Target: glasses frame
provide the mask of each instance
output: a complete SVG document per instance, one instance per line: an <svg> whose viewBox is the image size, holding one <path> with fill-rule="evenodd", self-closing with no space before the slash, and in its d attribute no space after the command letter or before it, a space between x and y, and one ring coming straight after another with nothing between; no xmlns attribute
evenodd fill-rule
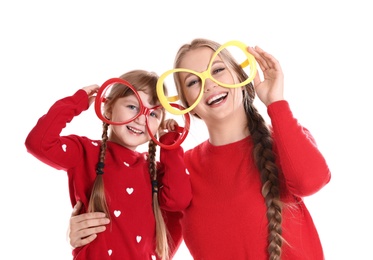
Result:
<svg viewBox="0 0 373 260"><path fill-rule="evenodd" d="M253 80L257 72L256 63L254 56L247 51L247 45L240 41L232 40L222 45L216 50L211 59L208 66L207 70L203 72L197 72L192 70L181 68L172 69L167 71L160 76L157 82L157 94L161 104L167 111L173 114L178 115L186 114L196 107L202 98L204 91L205 83L206 79L210 79L220 86L228 88L237 88L243 86L247 84ZM218 81L212 77L211 72L211 68L215 59L221 51L229 46L233 46L237 47L243 51L247 58L247 59L239 65L244 68L250 65L250 74L248 78L244 81L240 83L234 84L226 84ZM189 107L185 109L178 110L174 109L170 102L175 102L180 99L178 95L174 96L166 97L163 88L164 81L166 77L173 73L177 73L178 72L184 72L193 74L201 78L201 90L195 102Z"/></svg>
<svg viewBox="0 0 373 260"><path fill-rule="evenodd" d="M127 81L123 79L119 78L111 78L104 82L99 89L95 98L95 106L94 106L96 114L100 120L110 125L123 125L133 121L140 116L143 115L145 116L146 127L149 135L154 142L161 147L169 150L174 149L180 146L187 136L189 132L190 124L190 114L184 114L185 119L185 123L184 127L177 126L175 130L180 135L176 142L172 144L167 145L160 142L152 133L149 127L148 122L148 117L153 110L157 109L163 105L158 105L151 108L147 108L142 102L137 90ZM112 122L101 113L101 105L106 102L106 98L104 96L109 86L116 83L119 83L124 85L131 89L135 95L139 102L140 110L138 114L134 117L129 120L122 122ZM184 107L176 103L172 103L168 105L176 110L176 108L180 109L184 109Z"/></svg>

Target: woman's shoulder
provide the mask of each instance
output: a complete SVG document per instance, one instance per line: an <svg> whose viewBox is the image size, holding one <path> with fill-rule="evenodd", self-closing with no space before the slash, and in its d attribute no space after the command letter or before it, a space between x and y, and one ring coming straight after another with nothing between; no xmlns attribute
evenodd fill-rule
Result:
<svg viewBox="0 0 373 260"><path fill-rule="evenodd" d="M206 150L209 144L209 142L210 141L206 140L192 148L189 149L185 151L185 153L184 157L190 157L198 155L205 153Z"/></svg>

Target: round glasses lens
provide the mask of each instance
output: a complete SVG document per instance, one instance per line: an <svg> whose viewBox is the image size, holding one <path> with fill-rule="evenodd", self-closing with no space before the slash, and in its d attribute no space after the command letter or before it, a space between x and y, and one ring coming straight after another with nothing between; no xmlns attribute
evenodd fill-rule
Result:
<svg viewBox="0 0 373 260"><path fill-rule="evenodd" d="M203 81L200 77L192 71L181 69L177 69L170 73L164 78L164 82L167 88L168 96L167 94L167 99L169 103L176 103L181 105L185 108L182 109L187 109L191 106L196 103L201 93ZM175 82L178 82L180 89L178 90ZM173 98L177 96L179 98ZM179 109L174 107L173 109ZM177 99L180 98L180 100Z"/></svg>
<svg viewBox="0 0 373 260"><path fill-rule="evenodd" d="M174 136L174 140L170 140L170 138L158 138L160 143L163 147L166 147L174 144L175 143L179 142L179 145L185 139L190 127L190 117L188 113L183 114L181 113L171 114L173 113L166 113L165 119L166 119L164 124L161 130L165 133L172 132L176 132L177 134L175 138ZM170 103L170 104L173 108L174 109L178 111L184 110L185 108L181 106L176 103Z"/></svg>
<svg viewBox="0 0 373 260"><path fill-rule="evenodd" d="M229 88L239 87L247 84L251 81L250 77L252 74L252 67L249 60L248 55L250 55L239 47L234 45L228 45L215 54L210 64L210 74L213 79L220 85L224 87L231 87ZM244 71L246 75L240 77L234 76L238 74L234 72L232 62L238 64ZM231 56L232 60L227 57Z"/></svg>
<svg viewBox="0 0 373 260"><path fill-rule="evenodd" d="M141 103L138 99L133 89L125 84L120 82L116 82L107 86L103 91L101 95L101 101L100 112L103 118L104 118L111 124L122 124L127 123L133 120L137 117L141 110Z"/></svg>

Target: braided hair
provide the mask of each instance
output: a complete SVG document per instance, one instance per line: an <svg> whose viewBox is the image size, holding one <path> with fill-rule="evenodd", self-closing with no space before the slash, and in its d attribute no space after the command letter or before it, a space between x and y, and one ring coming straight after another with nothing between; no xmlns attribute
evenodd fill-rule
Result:
<svg viewBox="0 0 373 260"><path fill-rule="evenodd" d="M148 150L149 174L149 180L152 184L152 189L153 209L156 225L156 253L160 256L162 260L169 260L169 251L170 253L168 242L169 234L159 205L158 196L158 180L156 158L156 143L152 140L150 140ZM104 181L103 177L105 162L105 156L107 147L109 124L104 122L103 123L103 128L102 139L100 148L99 161L96 166L96 176L89 201L88 212L104 212L110 219L110 214L105 196ZM133 70L120 76L120 78L129 82L134 86L137 91L143 91L151 96L150 102L154 104L158 103L158 99L156 93L156 86L158 79L158 75L152 72L141 70ZM114 84L106 101L105 102L105 113L110 114L113 105L118 98L128 95L132 92L127 90L130 89L122 84Z"/></svg>
<svg viewBox="0 0 373 260"><path fill-rule="evenodd" d="M249 130L254 146L252 156L259 171L262 184L262 188L261 193L264 198L267 209L266 215L268 220L268 246L267 248L270 260L279 260L281 257L281 248L284 241L282 235L282 204L280 200L280 192L278 176L279 172L278 166L275 163L276 158L273 149L273 142L270 130L265 121L253 104L255 96L255 91L251 82L242 88L243 94L243 101ZM185 44L181 46L176 56L174 64L174 68L178 68L183 58L188 51L197 49L202 47L206 47L216 51L221 45L208 39L196 38L189 44ZM239 82L243 82L248 76L238 63L234 59L232 55L225 49L220 52L219 56L225 62L229 69L233 71ZM175 76L175 82L177 86L180 98L184 105L189 108L189 106L182 89L180 79ZM199 117L195 113L194 116Z"/></svg>

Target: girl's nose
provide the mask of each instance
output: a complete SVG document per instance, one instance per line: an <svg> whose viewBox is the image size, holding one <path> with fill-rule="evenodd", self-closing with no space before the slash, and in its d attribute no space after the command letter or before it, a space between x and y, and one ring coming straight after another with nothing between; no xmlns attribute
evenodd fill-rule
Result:
<svg viewBox="0 0 373 260"><path fill-rule="evenodd" d="M143 114L140 115L140 116L135 119L135 122L141 125L145 125L146 123L146 116Z"/></svg>

